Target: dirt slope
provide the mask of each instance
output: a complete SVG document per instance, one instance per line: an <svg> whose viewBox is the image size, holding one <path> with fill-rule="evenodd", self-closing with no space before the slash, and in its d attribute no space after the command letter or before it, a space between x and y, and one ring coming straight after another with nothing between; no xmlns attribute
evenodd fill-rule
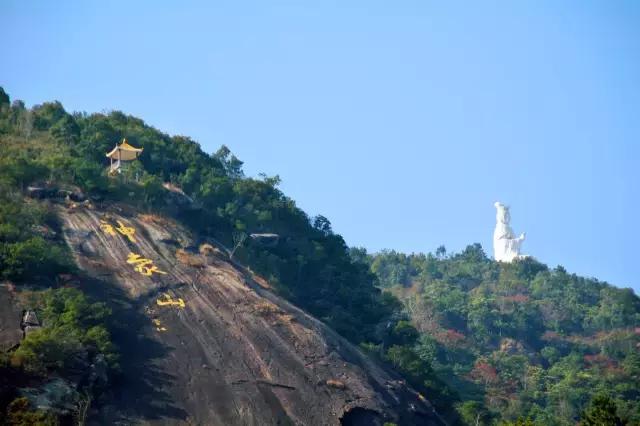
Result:
<svg viewBox="0 0 640 426"><path fill-rule="evenodd" d="M401 424L440 424L429 403L317 320L278 297L252 279L251 274L234 265L221 255L200 254L194 240L183 228L167 220L112 209L108 212L82 208L71 210L60 208L64 235L82 269L95 280L84 284L94 295L110 302L121 324L115 338L123 353L123 380L112 393L97 403L91 420L96 424L129 424L134 423L224 425L297 425L381 424L385 421L395 421Z"/></svg>

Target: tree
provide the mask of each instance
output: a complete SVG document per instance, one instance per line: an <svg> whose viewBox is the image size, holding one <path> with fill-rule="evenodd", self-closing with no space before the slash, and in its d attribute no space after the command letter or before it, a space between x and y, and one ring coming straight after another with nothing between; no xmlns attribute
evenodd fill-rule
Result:
<svg viewBox="0 0 640 426"><path fill-rule="evenodd" d="M318 215L314 218L313 223L313 227L318 230L322 232L323 234L328 235L332 234L332 227L330 221L325 217L321 215Z"/></svg>
<svg viewBox="0 0 640 426"><path fill-rule="evenodd" d="M259 173L259 175L267 185L268 185L275 188L276 187L281 184L281 179L279 175L272 176L272 177L268 176L264 173Z"/></svg>
<svg viewBox="0 0 640 426"><path fill-rule="evenodd" d="M65 115L59 120L53 124L50 128L50 132L53 136L61 141L66 144L74 144L78 141L80 133L80 129L73 117L69 115Z"/></svg>
<svg viewBox="0 0 640 426"><path fill-rule="evenodd" d="M488 424L491 418L490 414L486 407L481 403L477 401L466 401L457 407L458 412L462 421L469 426L478 426Z"/></svg>
<svg viewBox="0 0 640 426"><path fill-rule="evenodd" d="M0 107L4 105L7 105L7 107L10 103L10 98L9 96L1 86L0 89Z"/></svg>
<svg viewBox="0 0 640 426"><path fill-rule="evenodd" d="M230 150L226 145L222 145L218 150L218 151L212 156L222 164L225 171L228 176L233 179L241 179L244 175L242 168L243 162L239 160L236 156L232 154Z"/></svg>
<svg viewBox="0 0 640 426"><path fill-rule="evenodd" d="M107 178L105 175L105 169L94 163L80 159L72 160L72 168L74 176L73 181L84 189L89 192L100 191L106 191L108 184ZM148 188L145 187L145 183L143 183L143 187L147 192ZM144 196L148 196L146 192Z"/></svg>
<svg viewBox="0 0 640 426"><path fill-rule="evenodd" d="M0 276L9 279L22 279L39 275L44 276L53 275L70 270L71 266L68 260L67 254L60 247L48 243L40 237L36 236L25 240L3 245L0 245Z"/></svg>
<svg viewBox="0 0 640 426"><path fill-rule="evenodd" d="M22 189L27 185L36 180L45 178L49 173L48 168L42 164L23 154L16 154L18 155L8 157L4 159L0 158L0 168L3 172L0 176L0 181L12 186L16 186Z"/></svg>
<svg viewBox="0 0 640 426"><path fill-rule="evenodd" d="M580 421L580 426L620 426L624 425L623 421L617 415L617 409L615 401L607 395L601 394L594 397L588 407L582 415Z"/></svg>
<svg viewBox="0 0 640 426"><path fill-rule="evenodd" d="M412 324L407 321L402 320L397 322L397 323L393 329L392 336L392 340L391 344L408 345L413 345L419 337L419 333Z"/></svg>
<svg viewBox="0 0 640 426"><path fill-rule="evenodd" d="M162 185L161 181L157 176L149 174L145 174L142 178L140 183L142 187L143 193L143 198L145 203L149 206L156 206L160 204L164 197L165 191Z"/></svg>
<svg viewBox="0 0 640 426"><path fill-rule="evenodd" d="M229 256L232 260L234 255L238 248L242 246L246 240L247 236L247 234L243 232L234 232L233 235L233 247Z"/></svg>
<svg viewBox="0 0 640 426"><path fill-rule="evenodd" d="M48 129L68 115L60 102L56 101L52 102L46 102L40 105L36 105L33 109L34 120L33 124L35 129L43 131Z"/></svg>
<svg viewBox="0 0 640 426"><path fill-rule="evenodd" d="M458 254L461 258L467 261L474 262L483 262L488 260L488 259L482 247L479 243L475 243L467 246L462 253Z"/></svg>
<svg viewBox="0 0 640 426"><path fill-rule="evenodd" d="M500 426L536 426L532 419L528 417L520 417L515 420L516 421L510 422L511 421L502 422L501 421Z"/></svg>
<svg viewBox="0 0 640 426"><path fill-rule="evenodd" d="M28 142L31 137L34 126L33 112L28 109L24 108L18 111L18 126L20 133Z"/></svg>
<svg viewBox="0 0 640 426"><path fill-rule="evenodd" d="M484 360L480 360L475 363L474 368L471 373L472 377L479 378L477 379L482 380L485 385L495 384L499 381L499 377L495 368Z"/></svg>

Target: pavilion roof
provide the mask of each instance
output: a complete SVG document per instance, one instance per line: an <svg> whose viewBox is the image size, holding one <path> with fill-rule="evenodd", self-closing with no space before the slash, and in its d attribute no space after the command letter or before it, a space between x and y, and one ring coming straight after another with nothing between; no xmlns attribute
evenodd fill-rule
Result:
<svg viewBox="0 0 640 426"><path fill-rule="evenodd" d="M129 161L137 158L139 154L143 151L143 148L136 148L132 146L124 139L123 139L122 143L115 146L106 156L113 159L119 159L125 161Z"/></svg>

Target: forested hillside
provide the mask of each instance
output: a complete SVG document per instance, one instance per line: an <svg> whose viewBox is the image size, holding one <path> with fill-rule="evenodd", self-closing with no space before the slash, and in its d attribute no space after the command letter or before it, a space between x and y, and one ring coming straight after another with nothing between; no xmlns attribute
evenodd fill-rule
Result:
<svg viewBox="0 0 640 426"><path fill-rule="evenodd" d="M583 424L640 424L640 300L631 289L619 289L595 279L576 276L560 266L552 269L530 258L510 264L497 263L487 257L478 243L457 254L447 254L443 246L433 254L405 254L389 251L370 256L360 249L352 253L360 259L368 258L372 271L378 276L381 287L399 297L419 334L415 349L421 360L431 365L437 374L459 393L461 399L460 414L468 424L486 424L499 419L505 420L528 419L539 425L572 425L583 416Z"/></svg>
<svg viewBox="0 0 640 426"><path fill-rule="evenodd" d="M629 290L618 289L601 282L572 275L560 267L551 269L531 259L506 266L488 259L478 244L450 256L442 247L433 255L405 255L393 252L370 255L360 249L349 249L340 235L333 232L330 221L322 216L310 217L278 188L279 176L245 177L241 161L224 146L210 155L189 137L168 135L131 116L116 111L96 114L68 113L58 101L27 108L21 101L12 101L0 87L0 280L0 300L14 300L34 308L43 326L0 354L0 424L69 424L83 418L92 401L122 379L122 351L113 338L124 326L117 313L73 283L81 275L62 236L61 221L53 204L38 195L50 191L67 198L67 204L87 203L103 209L110 205L170 217L200 239L220 242L230 250L231 260L265 278L274 291L316 317L387 366L395 369L452 424L472 425L530 421L542 425L597 424L603 417L636 425L640 420L639 385L640 300ZM36 387L52 376L75 382L82 396L64 416L35 408L28 398L18 396L17 386ZM141 156L123 174L109 178L105 154L124 138L133 146L145 148ZM265 245L251 234L277 234L277 239Z"/></svg>
<svg viewBox="0 0 640 426"><path fill-rule="evenodd" d="M20 101L11 101L6 93L0 89L0 270L15 297L24 297L26 290L38 312L46 314L43 328L29 334L17 349L3 355L1 367L10 380L0 383L0 410L6 413L10 424L26 424L34 418L54 422L46 412L35 411L24 398L17 398L15 384L36 383L43 377L60 376L68 378L89 376L98 359L105 364L111 381L119 381L119 353L111 338L119 320L111 311L83 294L81 285L68 287L64 278L78 271L61 236L59 220L52 205L37 195L50 191L100 206L118 203L146 212L171 216L201 239L211 238L229 247L234 261L246 265L266 279L275 291L323 321L353 343L381 347L380 361L406 375L410 384L433 403L440 412L455 422L455 394L435 377L428 364L414 352L415 330L404 319L399 300L376 287L376 279L366 263L353 260L343 239L332 231L330 222L323 216L310 217L279 190L277 176L257 179L244 176L241 162L224 146L211 155L203 152L198 144L187 137L167 135L147 125L141 120L116 111L105 114L67 113L59 102L46 103L29 109ZM125 137L131 145L144 148L143 154L120 176L108 177L105 154ZM263 244L248 237L256 233L278 234L277 244ZM93 385L79 384L89 401L103 390ZM186 205L180 203L181 191L191 199ZM83 416L80 406L67 418Z"/></svg>

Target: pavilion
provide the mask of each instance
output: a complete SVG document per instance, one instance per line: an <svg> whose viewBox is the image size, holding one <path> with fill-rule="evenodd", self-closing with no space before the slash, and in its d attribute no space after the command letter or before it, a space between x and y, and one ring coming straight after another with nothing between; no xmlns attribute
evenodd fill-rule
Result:
<svg viewBox="0 0 640 426"><path fill-rule="evenodd" d="M128 144L125 138L119 146L118 144L105 156L111 159L110 160L109 174L122 173L120 172L126 168L126 163L134 160L143 152L143 148L136 148Z"/></svg>

